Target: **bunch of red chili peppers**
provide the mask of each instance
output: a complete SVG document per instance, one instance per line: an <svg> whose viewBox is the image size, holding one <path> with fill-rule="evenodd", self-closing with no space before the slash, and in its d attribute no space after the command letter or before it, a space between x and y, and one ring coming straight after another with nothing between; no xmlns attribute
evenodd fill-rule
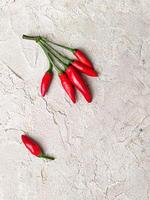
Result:
<svg viewBox="0 0 150 200"><path fill-rule="evenodd" d="M48 59L49 63L49 68L45 73L42 79L41 84L41 94L43 97L47 93L51 83L53 76L53 68L55 68L58 74L58 76L63 87L66 92L74 104L75 102L76 104L76 92L75 88L79 90L82 94L86 100L89 104L92 100L92 95L90 90L87 84L80 73L80 72L89 76L93 77L97 77L98 75L89 59L86 56L81 50L77 49L73 49L56 43L48 40L43 37L39 36L31 36L23 35L23 39L33 40L39 44L45 53ZM73 60L61 53L52 46L58 46L67 50L74 54L77 60ZM55 63L56 59L63 67L63 69L57 66Z"/></svg>

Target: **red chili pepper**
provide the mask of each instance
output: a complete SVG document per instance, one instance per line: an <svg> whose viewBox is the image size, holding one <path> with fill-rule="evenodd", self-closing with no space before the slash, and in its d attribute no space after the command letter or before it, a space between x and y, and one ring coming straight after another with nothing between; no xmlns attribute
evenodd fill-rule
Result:
<svg viewBox="0 0 150 200"><path fill-rule="evenodd" d="M93 66L91 62L87 57L81 50L78 49L74 51L74 55L76 56L78 60L87 66L91 68L93 68Z"/></svg>
<svg viewBox="0 0 150 200"><path fill-rule="evenodd" d="M40 146L32 139L28 136L26 135L22 135L21 137L22 141L28 150L34 155L38 157L40 157L53 160L56 158L52 157L47 156L44 154L43 153Z"/></svg>
<svg viewBox="0 0 150 200"><path fill-rule="evenodd" d="M41 95L44 97L48 90L52 80L53 76L53 75L52 71L48 70L44 75L42 79L41 86Z"/></svg>
<svg viewBox="0 0 150 200"><path fill-rule="evenodd" d="M71 64L80 71L85 74L89 76L96 77L98 76L97 72L93 69L88 67L83 63L77 60L74 60Z"/></svg>
<svg viewBox="0 0 150 200"><path fill-rule="evenodd" d="M71 81L75 86L83 95L87 101L88 102L90 103L92 100L92 96L88 87L86 83L82 78L81 76L75 68L71 65L67 67L66 72L68 76Z"/></svg>
<svg viewBox="0 0 150 200"><path fill-rule="evenodd" d="M76 102L75 91L75 90L71 82L68 78L66 74L65 73L61 73L60 72L59 77L61 81L61 83L63 87L71 99L74 104Z"/></svg>

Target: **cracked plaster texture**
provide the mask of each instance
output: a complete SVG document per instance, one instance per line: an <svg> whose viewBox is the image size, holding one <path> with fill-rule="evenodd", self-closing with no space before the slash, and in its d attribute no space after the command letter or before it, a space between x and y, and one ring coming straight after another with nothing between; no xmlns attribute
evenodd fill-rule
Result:
<svg viewBox="0 0 150 200"><path fill-rule="evenodd" d="M150 200L150 195L150 0L35 0L0 0L0 153L0 200L110 200ZM87 78L94 96L92 104L87 104L82 96L78 93L78 103L73 105L61 87L57 77L55 76L48 94L43 99L40 95L39 90L40 81L48 65L46 58L41 50L34 42L22 40L22 34L36 35L40 34L66 45L82 48L90 57L97 71L103 74L97 78ZM55 161L49 162L34 157L25 149L21 143L20 137L23 132L27 132L43 146L46 153L56 157Z"/></svg>

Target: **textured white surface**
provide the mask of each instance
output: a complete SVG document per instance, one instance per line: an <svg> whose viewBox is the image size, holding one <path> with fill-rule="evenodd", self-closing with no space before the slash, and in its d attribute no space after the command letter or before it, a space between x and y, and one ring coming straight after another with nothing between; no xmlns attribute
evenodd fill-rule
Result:
<svg viewBox="0 0 150 200"><path fill-rule="evenodd" d="M150 195L150 0L35 0L0 0L0 153L0 200L110 200L150 200ZM102 76L96 79L88 79L94 94L94 98L92 104L87 104L80 94L77 105L72 104L62 89L56 75L48 95L43 99L40 95L39 90L40 80L47 67L47 61L42 51L34 42L26 41L21 39L22 34L39 34L47 36L59 42L84 49L90 56L97 70L102 72ZM24 131L28 133L42 144L47 154L55 155L57 160L50 162L33 157L21 143L20 136Z"/></svg>

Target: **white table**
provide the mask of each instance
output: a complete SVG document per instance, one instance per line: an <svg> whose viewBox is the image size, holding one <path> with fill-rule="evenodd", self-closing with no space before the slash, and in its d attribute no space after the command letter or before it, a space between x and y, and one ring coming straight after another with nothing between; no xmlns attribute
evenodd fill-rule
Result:
<svg viewBox="0 0 150 200"><path fill-rule="evenodd" d="M0 4L0 153L0 200L110 200L148 200L150 196L150 68L150 0L55 0L15 0L2 0ZM97 78L87 78L94 95L92 104L88 104L78 92L78 101L74 106L62 88L56 74L48 94L43 99L40 95L39 88L41 79L48 66L46 58L42 51L34 42L22 40L22 34L37 35L43 35L57 42L76 48L82 48L89 56L98 72L103 74ZM49 162L34 157L22 145L20 135L26 132L41 144L48 155L53 155L58 159Z"/></svg>

